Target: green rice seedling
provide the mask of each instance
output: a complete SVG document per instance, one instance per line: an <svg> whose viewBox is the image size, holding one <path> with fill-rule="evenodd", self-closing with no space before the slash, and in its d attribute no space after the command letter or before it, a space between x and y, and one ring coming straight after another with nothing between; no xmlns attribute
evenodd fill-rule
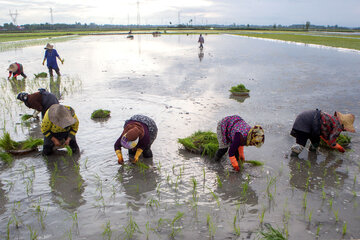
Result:
<svg viewBox="0 0 360 240"><path fill-rule="evenodd" d="M301 168L300 163L298 162L295 164L297 165L297 169L300 170Z"/></svg>
<svg viewBox="0 0 360 240"><path fill-rule="evenodd" d="M178 142L184 146L188 151L193 152L197 154L201 154L202 156L206 155L210 157L214 156L218 148L218 144L217 137L216 133L209 131L205 132L201 131L198 131L186 138L180 139L178 139Z"/></svg>
<svg viewBox="0 0 360 240"><path fill-rule="evenodd" d="M21 116L21 120L24 122L28 120L34 116L30 114L24 114Z"/></svg>
<svg viewBox="0 0 360 240"><path fill-rule="evenodd" d="M161 168L162 168L160 160L157 164L157 168L161 174Z"/></svg>
<svg viewBox="0 0 360 240"><path fill-rule="evenodd" d="M149 239L149 236L150 230L155 231L153 230L155 229L151 228L150 223L148 220L145 226L146 232L145 231L146 239L147 240Z"/></svg>
<svg viewBox="0 0 360 240"><path fill-rule="evenodd" d="M11 165L12 164L14 160L12 156L9 154L4 152L0 152L0 158L2 161L3 162L8 165Z"/></svg>
<svg viewBox="0 0 360 240"><path fill-rule="evenodd" d="M310 209L308 216L309 224L311 224L312 217L312 213L313 213Z"/></svg>
<svg viewBox="0 0 360 240"><path fill-rule="evenodd" d="M136 233L142 233L138 225L133 219L131 215L130 216L129 221L127 225L124 229L126 235L126 239L133 239L133 235Z"/></svg>
<svg viewBox="0 0 360 240"><path fill-rule="evenodd" d="M206 175L205 168L203 166L203 180L205 183Z"/></svg>
<svg viewBox="0 0 360 240"><path fill-rule="evenodd" d="M28 227L28 228L30 232L30 240L37 240L38 239L38 235L35 229L34 231L29 224Z"/></svg>
<svg viewBox="0 0 360 240"><path fill-rule="evenodd" d="M47 209L45 212L45 210L41 208L41 196L38 201L38 203L33 206L35 208L35 212L37 215L39 223L40 222L42 229L46 229L45 228L44 220L47 214Z"/></svg>
<svg viewBox="0 0 360 240"><path fill-rule="evenodd" d="M226 179L229 179L230 173L229 169L227 167L226 172Z"/></svg>
<svg viewBox="0 0 360 240"><path fill-rule="evenodd" d="M246 88L244 84L240 84L232 87L231 88L229 91L232 93L243 92L250 92L250 90Z"/></svg>
<svg viewBox="0 0 360 240"><path fill-rule="evenodd" d="M207 214L207 224L210 237L211 240L215 235L216 231L216 228L214 224L210 215L211 214Z"/></svg>
<svg viewBox="0 0 360 240"><path fill-rule="evenodd" d="M306 211L307 207L307 192L304 192L303 199L303 207Z"/></svg>
<svg viewBox="0 0 360 240"><path fill-rule="evenodd" d="M69 145L65 145L65 149L67 150L67 154L70 156L74 155L73 154L73 152L70 146Z"/></svg>
<svg viewBox="0 0 360 240"><path fill-rule="evenodd" d="M183 219L184 213L181 212L177 212L176 216L175 216L171 222L172 233L171 231L170 236L171 238L175 238L176 234L178 234L181 230L181 228L177 227L176 228L176 223L181 220L182 217Z"/></svg>
<svg viewBox="0 0 360 240"><path fill-rule="evenodd" d="M357 186L356 185L357 179L357 175L355 175L354 178L353 183L353 187Z"/></svg>
<svg viewBox="0 0 360 240"><path fill-rule="evenodd" d="M347 229L347 222L344 222L342 229L342 234L343 236L346 235Z"/></svg>
<svg viewBox="0 0 360 240"><path fill-rule="evenodd" d="M110 225L110 221L109 219L106 223L106 225L105 225L103 233L102 232L103 239L107 239L110 240L112 235L111 224Z"/></svg>
<svg viewBox="0 0 360 240"><path fill-rule="evenodd" d="M93 111L93 113L91 115L91 119L107 118L111 116L110 115L111 111L109 110L98 109L98 110Z"/></svg>
<svg viewBox="0 0 360 240"><path fill-rule="evenodd" d="M1 148L6 151L12 150L16 149L19 145L19 143L11 139L10 134L8 132L4 132L3 136L4 137L0 138L0 148Z"/></svg>
<svg viewBox="0 0 360 240"><path fill-rule="evenodd" d="M167 219L159 218L158 222L157 223L157 228L155 229L159 230L165 222L169 222L171 220Z"/></svg>
<svg viewBox="0 0 360 240"><path fill-rule="evenodd" d="M340 145L345 148L346 147L351 143L351 137L345 134L340 134L337 139L336 142ZM320 142L320 147L329 148L330 148L326 142L321 139Z"/></svg>
<svg viewBox="0 0 360 240"><path fill-rule="evenodd" d="M28 139L22 142L22 149L33 149L37 147L38 146L43 145L44 142L43 139L34 139L31 137L28 138Z"/></svg>
<svg viewBox="0 0 360 240"><path fill-rule="evenodd" d="M146 164L139 161L135 163L137 164L136 165L139 169L141 173L145 173L145 171L149 169L149 166Z"/></svg>
<svg viewBox="0 0 360 240"><path fill-rule="evenodd" d="M47 77L47 73L45 72L41 72L37 74L34 74L34 77L37 78L46 78Z"/></svg>
<svg viewBox="0 0 360 240"><path fill-rule="evenodd" d="M67 235L69 240L72 240L72 232L71 227L68 232L67 230Z"/></svg>
<svg viewBox="0 0 360 240"><path fill-rule="evenodd" d="M337 211L333 210L333 212L335 217L335 221L338 222L339 220L339 215L338 217L339 210L340 209L336 210Z"/></svg>
<svg viewBox="0 0 360 240"><path fill-rule="evenodd" d="M87 164L89 159L90 158L86 157L84 164L85 169L87 169Z"/></svg>
<svg viewBox="0 0 360 240"><path fill-rule="evenodd" d="M263 222L266 209L267 208L263 207L261 212L259 216L260 220L260 224L264 223Z"/></svg>
<svg viewBox="0 0 360 240"><path fill-rule="evenodd" d="M222 182L219 175L217 173L216 178L217 176L217 182L219 187L221 188L222 186Z"/></svg>
<svg viewBox="0 0 360 240"><path fill-rule="evenodd" d="M357 196L357 192L354 190L352 190L353 196L355 199Z"/></svg>
<svg viewBox="0 0 360 240"><path fill-rule="evenodd" d="M330 198L328 202L329 202L329 206L331 210L332 209L333 203L333 198Z"/></svg>
<svg viewBox="0 0 360 240"><path fill-rule="evenodd" d="M316 236L319 237L319 235L321 228L321 224L318 224L316 232Z"/></svg>
<svg viewBox="0 0 360 240"><path fill-rule="evenodd" d="M13 220L12 218L9 218L7 225L7 240L10 240L10 225L12 224Z"/></svg>
<svg viewBox="0 0 360 240"><path fill-rule="evenodd" d="M148 207L152 207L150 208L156 207L157 209L160 205L159 201L153 198L151 198L147 201L146 206Z"/></svg>
<svg viewBox="0 0 360 240"><path fill-rule="evenodd" d="M234 232L236 236L240 236L241 232L240 229L240 225L239 228L236 224L237 217L235 214L233 222Z"/></svg>
<svg viewBox="0 0 360 240"><path fill-rule="evenodd" d="M220 207L220 203L219 198L210 188L208 188L209 190L216 202L218 207Z"/></svg>
<svg viewBox="0 0 360 240"><path fill-rule="evenodd" d="M264 224L266 228L266 231L262 230L259 233L261 237L260 239L267 240L285 240L287 239L286 236L284 236L282 232L284 232L274 228L269 224Z"/></svg>
<svg viewBox="0 0 360 240"><path fill-rule="evenodd" d="M253 165L254 166L262 166L265 164L263 162L255 160L245 160L245 163L248 163Z"/></svg>
<svg viewBox="0 0 360 240"><path fill-rule="evenodd" d="M322 199L325 200L326 198L326 193L323 189L322 191Z"/></svg>
<svg viewBox="0 0 360 240"><path fill-rule="evenodd" d="M71 213L71 217L73 221L73 225L71 226L78 226L78 218L76 210L72 215Z"/></svg>
<svg viewBox="0 0 360 240"><path fill-rule="evenodd" d="M271 187L274 186L275 194L276 192L276 177L268 176L267 177L267 185L266 192L268 197L270 201L273 200L273 194L271 192Z"/></svg>

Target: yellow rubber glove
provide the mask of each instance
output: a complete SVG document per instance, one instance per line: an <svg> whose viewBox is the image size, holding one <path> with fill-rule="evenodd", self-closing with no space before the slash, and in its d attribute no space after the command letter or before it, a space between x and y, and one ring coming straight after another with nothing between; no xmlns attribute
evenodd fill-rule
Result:
<svg viewBox="0 0 360 240"><path fill-rule="evenodd" d="M142 149L138 148L135 154L134 158L134 162L135 164L138 160L143 151Z"/></svg>
<svg viewBox="0 0 360 240"><path fill-rule="evenodd" d="M238 147L239 159L244 163L245 162L244 147L245 146L240 146Z"/></svg>
<svg viewBox="0 0 360 240"><path fill-rule="evenodd" d="M123 164L124 160L123 162L123 157L121 151L122 150L117 150L115 151L118 158L118 164Z"/></svg>
<svg viewBox="0 0 360 240"><path fill-rule="evenodd" d="M233 167L236 171L239 171L240 170L239 167L238 163L235 156L231 156L233 157L229 157L231 163Z"/></svg>

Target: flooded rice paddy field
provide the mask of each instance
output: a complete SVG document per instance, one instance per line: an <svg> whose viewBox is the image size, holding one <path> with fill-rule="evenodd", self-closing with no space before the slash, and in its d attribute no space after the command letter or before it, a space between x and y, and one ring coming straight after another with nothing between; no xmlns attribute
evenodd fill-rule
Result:
<svg viewBox="0 0 360 240"><path fill-rule="evenodd" d="M33 74L48 70L41 65L44 52L42 45L8 49L0 52L2 75L0 101L1 128L9 132L14 140L23 140L29 136L42 138L39 121L21 122L21 114L33 112L16 99L17 93L23 91L32 93L42 86L57 95L61 103L73 107L80 121L77 139L82 153L69 157L65 150L59 150L55 155L45 158L38 152L16 158L11 165L0 163L0 239L226 239L255 239L267 223L283 231L291 239L340 239L360 238L360 186L360 139L358 133L347 134L353 138L350 147L344 154L323 149L313 154L304 150L298 158L289 157L290 147L295 141L289 134L296 115L302 111L317 108L330 113L337 111L356 114L355 127L359 132L360 93L360 54L356 52L223 35L205 36L205 47L203 51L198 50L197 36L184 35L153 37L149 35L136 35L132 41L122 36L104 36L84 37L56 43L55 47L65 62L60 67L62 77L34 79ZM234 172L228 159L224 157L220 163L214 163L209 159L188 153L177 143L177 139L185 137L198 130L216 131L216 122L223 117L237 113L250 124L260 124L265 128L266 139L262 148L245 147L245 159L265 162L263 167L245 166L242 172ZM142 165L137 166L128 162L128 154L124 151L126 165L119 166L112 146L121 133L124 122L134 114L143 114L153 118L159 129L158 136L152 147L154 158L141 160ZM24 81L8 81L6 69L14 60L22 63L28 78ZM250 97L245 99L233 99L227 90L242 82L250 91ZM90 119L92 111L101 108L111 110L111 118L106 121L94 121Z"/></svg>

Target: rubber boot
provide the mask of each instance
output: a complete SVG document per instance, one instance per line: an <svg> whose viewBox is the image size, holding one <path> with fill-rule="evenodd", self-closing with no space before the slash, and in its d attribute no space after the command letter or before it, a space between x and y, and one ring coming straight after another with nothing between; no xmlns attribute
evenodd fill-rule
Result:
<svg viewBox="0 0 360 240"><path fill-rule="evenodd" d="M224 149L218 149L213 159L213 161L216 161L217 162L221 160L221 159L227 151L229 149L225 148L222 148Z"/></svg>

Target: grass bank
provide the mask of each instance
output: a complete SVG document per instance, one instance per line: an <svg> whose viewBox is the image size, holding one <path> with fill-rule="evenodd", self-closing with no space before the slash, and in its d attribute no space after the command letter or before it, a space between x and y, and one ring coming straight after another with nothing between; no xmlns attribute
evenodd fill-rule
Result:
<svg viewBox="0 0 360 240"><path fill-rule="evenodd" d="M332 47L352 49L356 50L360 50L360 35L339 35L335 34L327 35L322 35L300 34L276 33L235 33L237 35L260 38L271 39L286 41L320 45Z"/></svg>

